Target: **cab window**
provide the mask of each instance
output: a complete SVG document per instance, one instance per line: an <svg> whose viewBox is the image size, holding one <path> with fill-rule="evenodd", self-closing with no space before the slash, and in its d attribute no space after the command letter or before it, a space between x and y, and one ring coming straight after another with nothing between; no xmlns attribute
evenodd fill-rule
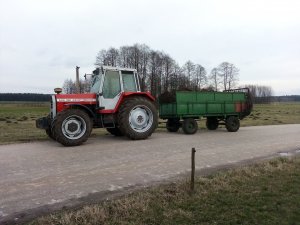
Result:
<svg viewBox="0 0 300 225"><path fill-rule="evenodd" d="M123 85L124 91L127 92L135 92L137 91L136 86L134 74L132 71L122 71Z"/></svg>
<svg viewBox="0 0 300 225"><path fill-rule="evenodd" d="M120 82L119 73L118 71L108 71L110 70L106 71L103 87L103 97L106 98L113 98L119 94L121 90Z"/></svg>

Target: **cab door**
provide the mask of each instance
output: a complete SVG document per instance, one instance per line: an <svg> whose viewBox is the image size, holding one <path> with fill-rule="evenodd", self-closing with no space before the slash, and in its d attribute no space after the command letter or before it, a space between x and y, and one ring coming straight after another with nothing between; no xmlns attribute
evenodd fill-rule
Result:
<svg viewBox="0 0 300 225"><path fill-rule="evenodd" d="M105 110L113 110L116 106L117 102L118 102L121 95L121 75L119 70L105 70L104 79L101 93L99 99L99 101L100 107L104 107Z"/></svg>

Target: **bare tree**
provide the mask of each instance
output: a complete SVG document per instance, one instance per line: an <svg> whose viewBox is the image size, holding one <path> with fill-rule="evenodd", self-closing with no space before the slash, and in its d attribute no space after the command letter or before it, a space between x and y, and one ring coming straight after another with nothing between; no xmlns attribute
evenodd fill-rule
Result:
<svg viewBox="0 0 300 225"><path fill-rule="evenodd" d="M195 64L191 61L190 60L186 62L183 67L183 72L184 70L185 75L187 78L188 82L186 86L189 88L191 88L191 83L193 76L194 78L195 70Z"/></svg>
<svg viewBox="0 0 300 225"><path fill-rule="evenodd" d="M96 61L95 64L96 66L100 66L107 65L108 64L107 59L107 51L103 49L104 50L99 51L96 57Z"/></svg>
<svg viewBox="0 0 300 225"><path fill-rule="evenodd" d="M67 94L72 94L77 93L76 82L71 79L67 79L64 81L63 88L63 92ZM89 93L90 91L90 79L84 80L80 79L79 82L79 93Z"/></svg>
<svg viewBox="0 0 300 225"><path fill-rule="evenodd" d="M213 86L214 91L218 91L218 86L220 82L219 79L218 70L217 68L213 68L210 73L209 78L209 79L211 83L212 88Z"/></svg>
<svg viewBox="0 0 300 225"><path fill-rule="evenodd" d="M64 81L63 88L63 92L67 94L71 94L76 93L76 86L75 82L71 79L67 79Z"/></svg>
<svg viewBox="0 0 300 225"><path fill-rule="evenodd" d="M256 103L270 103L273 95L273 92L272 87L268 86L260 85L253 85L249 84L251 85L245 85L245 87L249 88L252 98L255 104Z"/></svg>
<svg viewBox="0 0 300 225"><path fill-rule="evenodd" d="M221 63L218 68L214 68L208 78L205 68L199 64L195 64L189 60L181 67L176 62L173 58L161 51L157 51L150 49L146 44L136 44L129 46L122 46L118 49L112 47L106 50L104 49L98 52L95 64L97 66L107 65L112 66L135 68L139 74L141 79L140 82L142 91L150 90L153 95L157 97L162 93L168 91L168 92L176 90L202 90L211 90L213 86L216 91L222 87L226 90L234 87L238 79L238 73L239 71L233 64L226 62Z"/></svg>
<svg viewBox="0 0 300 225"><path fill-rule="evenodd" d="M222 85L224 90L227 90L235 87L238 80L239 69L232 64L227 62L224 62L220 64L217 69L218 73L218 75L222 80Z"/></svg>
<svg viewBox="0 0 300 225"><path fill-rule="evenodd" d="M195 65L194 83L193 81L194 85L194 88L197 92L197 90L201 90L207 83L207 73L204 67L198 64Z"/></svg>
<svg viewBox="0 0 300 225"><path fill-rule="evenodd" d="M118 50L116 48L112 48L112 47L107 50L102 50L97 54L96 59L95 65L97 66L101 66L105 65L110 66L117 66L117 62L119 54Z"/></svg>

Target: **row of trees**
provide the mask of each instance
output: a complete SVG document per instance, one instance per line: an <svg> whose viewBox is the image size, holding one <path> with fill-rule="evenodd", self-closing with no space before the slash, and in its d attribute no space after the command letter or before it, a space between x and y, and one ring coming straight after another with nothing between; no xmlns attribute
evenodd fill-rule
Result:
<svg viewBox="0 0 300 225"><path fill-rule="evenodd" d="M96 57L95 65L99 67L104 65L109 66L114 66L130 68L135 68L140 76L141 80L141 87L143 91L147 90L150 91L153 96L157 97L161 94L167 92L171 92L175 90L194 90L199 91L203 90L214 91L221 91L236 88L238 83L239 70L234 64L227 62L222 63L208 72L205 67L200 64L195 63L189 60L181 67L174 59L164 52L150 49L146 44L136 44L131 46L123 46L118 49L112 47L108 49L103 49L99 51ZM269 102L273 93L271 87L256 85L246 85L250 90L255 102ZM76 88L75 81L68 79L64 83L63 88L65 93L76 93ZM86 81L80 80L80 92L89 92L89 80Z"/></svg>
<svg viewBox="0 0 300 225"><path fill-rule="evenodd" d="M271 87L270 86L260 85L244 85L249 88L254 103L269 103L273 100L275 100L271 97L273 96L273 91Z"/></svg>
<svg viewBox="0 0 300 225"><path fill-rule="evenodd" d="M50 94L46 94L28 93L0 93L0 101L7 101L5 102L14 101L19 101L36 102L46 102L51 100L51 96Z"/></svg>
<svg viewBox="0 0 300 225"><path fill-rule="evenodd" d="M74 81L71 79L67 79L64 81L63 88L63 92L69 94L75 93L77 92L76 81ZM79 92L82 93L88 93L90 90L90 85L91 87L90 80L91 79L84 80L80 79L79 84Z"/></svg>
<svg viewBox="0 0 300 225"><path fill-rule="evenodd" d="M155 97L167 91L188 89L191 90L226 90L235 87L237 84L239 72L238 68L233 64L226 62L221 63L218 67L214 68L208 73L204 66L196 64L189 60L181 67L174 59L164 52L150 49L146 44L136 44L132 46L123 46L118 49L114 48L104 49L98 52L96 59L95 65L100 66L105 65L110 66L127 67L136 69L141 78L141 86L143 90L149 90Z"/></svg>

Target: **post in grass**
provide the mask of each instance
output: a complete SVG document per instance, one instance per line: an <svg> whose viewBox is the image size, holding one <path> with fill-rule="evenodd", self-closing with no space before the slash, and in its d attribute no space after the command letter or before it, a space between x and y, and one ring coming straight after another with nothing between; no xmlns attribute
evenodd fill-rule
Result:
<svg viewBox="0 0 300 225"><path fill-rule="evenodd" d="M195 148L192 148L191 155L191 179L190 188L190 192L192 193L194 192L194 188L195 174L195 152L196 152Z"/></svg>

